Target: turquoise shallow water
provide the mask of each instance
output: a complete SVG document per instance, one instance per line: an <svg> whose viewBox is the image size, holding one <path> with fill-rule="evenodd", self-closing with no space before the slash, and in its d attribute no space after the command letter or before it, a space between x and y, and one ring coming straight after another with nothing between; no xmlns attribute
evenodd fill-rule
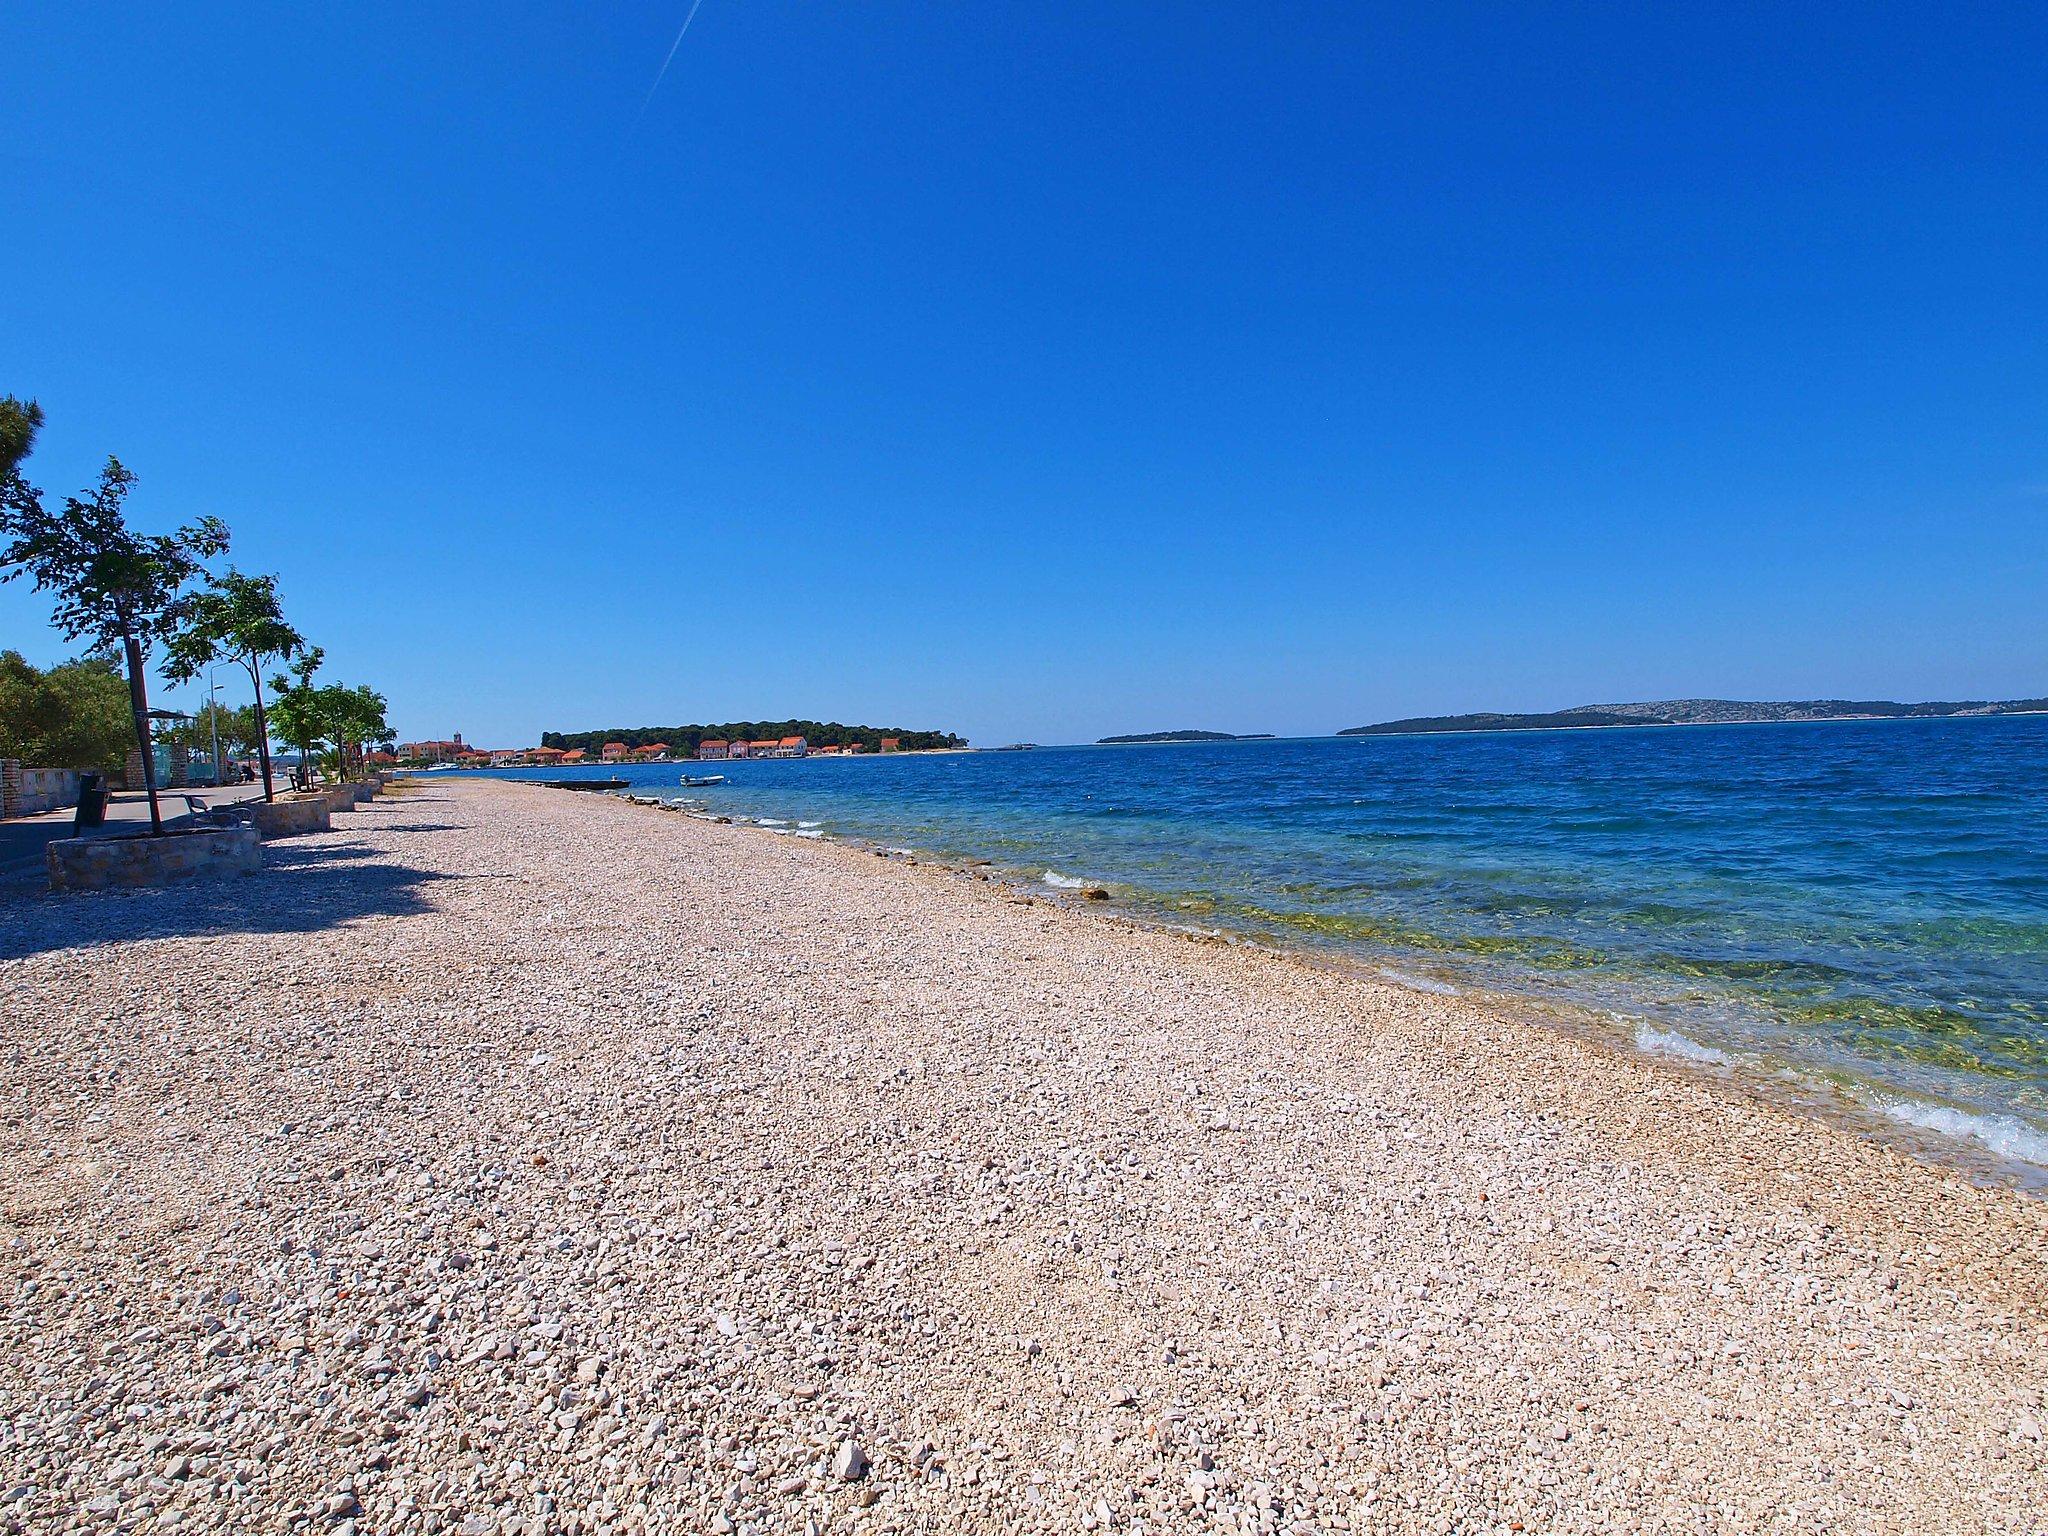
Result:
<svg viewBox="0 0 2048 1536"><path fill-rule="evenodd" d="M1002 865L1032 878L1106 884L1124 904L1166 920L1343 952L1430 984L1487 986L1557 997L1610 1014L1645 1048L1825 1083L1885 1114L2000 1156L2048 1168L2048 716L1980 719L1342 739L719 764L725 785L686 793L674 764L624 771L644 793L695 794L717 811Z"/></svg>

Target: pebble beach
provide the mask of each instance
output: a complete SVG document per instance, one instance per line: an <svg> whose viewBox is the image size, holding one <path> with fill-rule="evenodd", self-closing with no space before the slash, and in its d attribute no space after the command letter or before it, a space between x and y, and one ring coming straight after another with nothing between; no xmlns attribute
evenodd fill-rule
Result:
<svg viewBox="0 0 2048 1536"><path fill-rule="evenodd" d="M148 893L0 898L0 1531L290 1531L332 1533L937 1532L2036 1532L2048 1529L2048 1208L1721 1081L1542 1026L1493 999L1439 996L1259 949L1151 929L961 870L522 784L427 779L334 817L334 832L269 844L260 875Z"/></svg>

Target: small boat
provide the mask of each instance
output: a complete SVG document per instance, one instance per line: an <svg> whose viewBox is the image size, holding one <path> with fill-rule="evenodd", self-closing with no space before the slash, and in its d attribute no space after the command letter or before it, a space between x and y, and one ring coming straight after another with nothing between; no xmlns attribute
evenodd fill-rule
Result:
<svg viewBox="0 0 2048 1536"><path fill-rule="evenodd" d="M684 787L700 788L721 784L726 781L724 775L695 776L686 774L679 777L679 784Z"/></svg>

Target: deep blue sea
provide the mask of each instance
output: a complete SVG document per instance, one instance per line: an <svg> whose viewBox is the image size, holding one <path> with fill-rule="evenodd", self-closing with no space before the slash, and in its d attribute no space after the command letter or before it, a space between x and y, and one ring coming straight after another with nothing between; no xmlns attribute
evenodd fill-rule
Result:
<svg viewBox="0 0 2048 1536"><path fill-rule="evenodd" d="M1754 1078L1799 1083L1990 1155L2048 1170L2048 716L1959 720L1603 730L1116 747L648 767L623 770L638 792L683 796L786 832L855 838L955 859L983 859L1049 885L1102 884L1129 910L1171 923L1340 953L1427 987L1484 988L1549 999L1655 1050ZM724 785L690 792L677 786L680 772L724 772Z"/></svg>

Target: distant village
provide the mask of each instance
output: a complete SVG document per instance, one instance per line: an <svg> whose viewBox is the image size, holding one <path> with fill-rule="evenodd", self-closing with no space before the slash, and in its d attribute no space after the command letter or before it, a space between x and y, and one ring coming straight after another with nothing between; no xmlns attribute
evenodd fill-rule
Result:
<svg viewBox="0 0 2048 1536"><path fill-rule="evenodd" d="M591 764L641 764L686 761L718 761L753 758L785 759L822 756L861 755L869 751L864 742L811 745L803 734L763 740L705 739L692 752L687 746L677 751L664 741L631 746L621 741L607 742L595 752L583 748L565 749L546 746L485 750L466 743L458 732L449 740L400 743L392 754L373 754L371 760L406 767L458 766L467 768L536 766L561 767ZM888 754L904 750L901 737L885 736L880 738L878 752Z"/></svg>

